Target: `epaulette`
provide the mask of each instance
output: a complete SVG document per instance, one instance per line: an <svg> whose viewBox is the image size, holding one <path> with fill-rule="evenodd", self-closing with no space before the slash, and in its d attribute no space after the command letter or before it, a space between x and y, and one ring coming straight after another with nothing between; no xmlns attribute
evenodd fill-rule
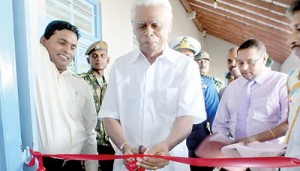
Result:
<svg viewBox="0 0 300 171"><path fill-rule="evenodd" d="M215 77L211 77L217 82L219 82L223 85L224 85L223 81L220 79Z"/></svg>
<svg viewBox="0 0 300 171"><path fill-rule="evenodd" d="M82 78L88 75L87 73L81 73L76 75L78 75L78 76Z"/></svg>
<svg viewBox="0 0 300 171"><path fill-rule="evenodd" d="M210 77L207 75L205 75L201 74L201 77L205 77L211 79L213 78L211 77Z"/></svg>

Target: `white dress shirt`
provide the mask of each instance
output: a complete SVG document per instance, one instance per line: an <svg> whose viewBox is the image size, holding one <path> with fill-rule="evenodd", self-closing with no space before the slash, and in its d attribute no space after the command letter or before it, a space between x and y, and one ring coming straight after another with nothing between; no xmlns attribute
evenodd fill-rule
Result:
<svg viewBox="0 0 300 171"><path fill-rule="evenodd" d="M97 154L96 137L95 128L97 120L97 116L92 94L91 91L86 82L69 70L64 71L60 74L53 63L51 61L47 51L41 44L34 58L35 66L35 86L34 90L35 94L38 131L38 141L39 139L38 149L41 153L52 154L78 154L82 153L89 154ZM87 170L93 171L97 171L97 161L88 161L86 165Z"/></svg>
<svg viewBox="0 0 300 171"><path fill-rule="evenodd" d="M199 76L199 70L197 64L192 60L180 53L170 49L167 47L161 56L151 65L138 49L117 59L112 67L107 90L99 115L100 118L113 118L120 121L124 133L129 143L135 146L144 145L148 150L155 144L166 139L170 132L173 124L177 117L189 115L196 117L195 124L205 120L206 116L203 97L201 87L201 80ZM185 141L174 147L170 153L170 155L187 157L188 153ZM178 163L170 162L168 166L159 170L168 171L183 171L189 169L189 166ZM115 160L114 167L114 171L124 171L126 170L121 160ZM118 150L116 154L122 154Z"/></svg>
<svg viewBox="0 0 300 171"><path fill-rule="evenodd" d="M251 89L250 106L249 104L248 114L245 108L246 122L246 128L245 132L247 137L254 135L258 133L263 132L270 129L274 127L282 122L287 120L287 111L288 107L287 90L286 85L287 75L279 72L273 71L264 70L260 75L255 78L255 84L252 85ZM212 130L214 133L218 133L235 138L236 131L237 117L240 100L244 97L243 86L247 80L242 76L228 85L221 99L216 115L213 125ZM283 136L280 141L283 142L284 138ZM279 140L275 140L274 142L278 142Z"/></svg>

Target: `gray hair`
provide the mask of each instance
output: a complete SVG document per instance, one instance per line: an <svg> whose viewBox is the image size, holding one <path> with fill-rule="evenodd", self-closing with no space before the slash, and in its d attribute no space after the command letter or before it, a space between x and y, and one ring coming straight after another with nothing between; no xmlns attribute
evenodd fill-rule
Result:
<svg viewBox="0 0 300 171"><path fill-rule="evenodd" d="M173 18L172 9L172 7L169 1L170 0L135 0L131 8L131 20L134 21L136 13L136 10L138 6L156 6L161 5L165 10L165 14L167 18L168 21L171 22Z"/></svg>

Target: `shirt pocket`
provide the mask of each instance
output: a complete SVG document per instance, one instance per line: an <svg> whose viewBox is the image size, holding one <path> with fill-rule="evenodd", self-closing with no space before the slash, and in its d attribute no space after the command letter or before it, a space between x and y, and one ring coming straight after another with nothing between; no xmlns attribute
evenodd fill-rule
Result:
<svg viewBox="0 0 300 171"><path fill-rule="evenodd" d="M158 112L168 114L177 114L177 110L178 104L177 105L178 99L178 88L160 88L162 89L158 89L155 94L156 94L155 101L155 105Z"/></svg>
<svg viewBox="0 0 300 171"><path fill-rule="evenodd" d="M266 97L264 98L260 98L254 101L252 99L252 103L254 104L251 105L249 113L253 113L253 118L260 121L267 122L277 122L279 121L281 117L281 113L280 109L279 100L276 98L270 97Z"/></svg>
<svg viewBox="0 0 300 171"><path fill-rule="evenodd" d="M69 112L72 118L76 120L80 120L80 122L83 118L82 114L84 110L85 97L80 94L80 93L76 91L72 93L69 105Z"/></svg>

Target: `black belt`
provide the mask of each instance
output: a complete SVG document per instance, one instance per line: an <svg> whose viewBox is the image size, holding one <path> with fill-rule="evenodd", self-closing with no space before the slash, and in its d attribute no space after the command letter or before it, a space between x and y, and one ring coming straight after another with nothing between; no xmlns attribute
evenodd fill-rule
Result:
<svg viewBox="0 0 300 171"><path fill-rule="evenodd" d="M67 171L69 170L84 171L84 166L83 166L81 161L77 160L66 160L58 159L47 157L43 157L43 161L44 165L47 170L48 171L52 171L58 170L58 169Z"/></svg>

